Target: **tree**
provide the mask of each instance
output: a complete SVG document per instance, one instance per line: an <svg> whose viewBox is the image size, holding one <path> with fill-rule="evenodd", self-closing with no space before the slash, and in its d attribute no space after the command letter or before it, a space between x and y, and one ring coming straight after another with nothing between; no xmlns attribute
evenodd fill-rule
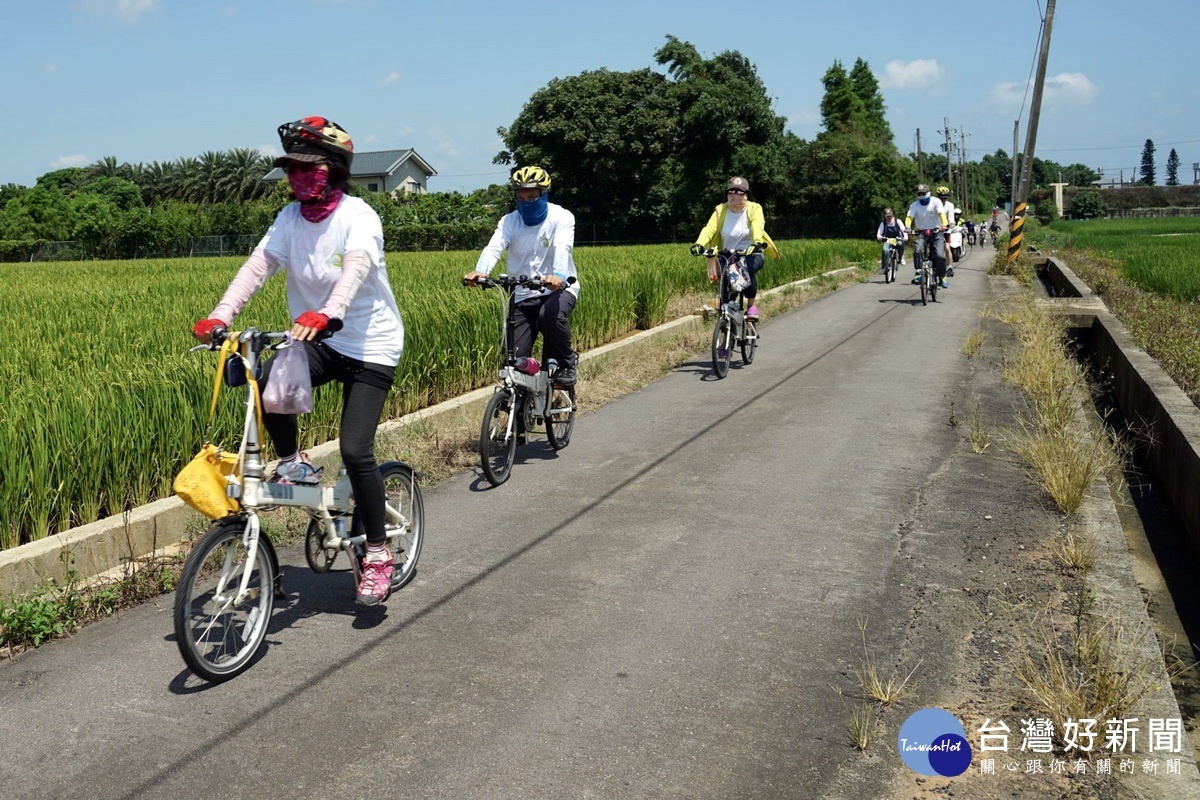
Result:
<svg viewBox="0 0 1200 800"><path fill-rule="evenodd" d="M1139 173L1140 177L1139 182L1146 185L1153 186L1156 181L1155 152L1155 145L1151 139L1147 139L1142 151Z"/></svg>
<svg viewBox="0 0 1200 800"><path fill-rule="evenodd" d="M850 73L846 73L840 62L836 60L821 79L825 89L821 104L824 129L812 144L803 148L800 176L796 183L803 232L818 236L861 235L872 229L886 206L906 208L918 179L915 161L900 156L895 147L876 79L865 61L859 58Z"/></svg>
<svg viewBox="0 0 1200 800"><path fill-rule="evenodd" d="M122 211L137 207L144 207L144 202L140 188L134 182L118 177L101 177L89 181L79 193L101 196Z"/></svg>
<svg viewBox="0 0 1200 800"><path fill-rule="evenodd" d="M670 189L674 184L671 164L677 141L678 103L665 76L647 69L621 73L603 69L555 79L532 95L510 127L497 130L507 148L494 158L495 164L540 165L552 174L552 198L574 212L580 221L613 224L649 236L671 223Z"/></svg>
<svg viewBox="0 0 1200 800"><path fill-rule="evenodd" d="M870 141L886 147L894 147L894 136L886 117L886 107L876 79L868 64L862 58L858 58L849 75L849 79L855 94L861 102L863 115L859 127L859 132Z"/></svg>
<svg viewBox="0 0 1200 800"><path fill-rule="evenodd" d="M1083 189L1075 193L1071 202L1072 216L1079 218L1094 218L1103 215L1106 210L1104 202L1100 192L1095 189Z"/></svg>
<svg viewBox="0 0 1200 800"><path fill-rule="evenodd" d="M800 139L785 132L786 119L774 113L771 99L753 64L738 51L725 51L711 58L703 58L692 44L667 35L667 43L654 54L658 64L666 66L672 79L671 92L679 110L672 168L678 171L678 185L667 192L674 197L675 218L689 234L711 214L710 202L723 201L726 182L733 175L742 175L750 182L755 199L769 208L789 202L792 186L787 170L797 162Z"/></svg>
<svg viewBox="0 0 1200 800"><path fill-rule="evenodd" d="M1166 163L1166 185L1174 186L1179 184L1178 178L1179 158L1176 151L1173 147L1168 156Z"/></svg>
<svg viewBox="0 0 1200 800"><path fill-rule="evenodd" d="M866 110L862 100L854 90L854 86L840 61L836 60L821 79L825 90L820 106L823 126L825 130L831 133L851 134L859 130L866 115Z"/></svg>
<svg viewBox="0 0 1200 800"><path fill-rule="evenodd" d="M1067 167L1062 170L1063 180L1068 182L1072 185L1082 187L1089 186L1099 182L1101 176L1094 170L1082 164L1076 163Z"/></svg>

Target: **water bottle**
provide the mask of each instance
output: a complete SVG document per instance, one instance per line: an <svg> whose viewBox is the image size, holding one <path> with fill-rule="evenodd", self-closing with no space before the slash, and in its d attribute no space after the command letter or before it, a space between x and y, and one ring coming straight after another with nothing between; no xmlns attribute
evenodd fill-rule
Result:
<svg viewBox="0 0 1200 800"><path fill-rule="evenodd" d="M540 370L540 366L537 360L531 357L522 357L515 360L514 366L517 370L526 374L533 375L537 374Z"/></svg>
<svg viewBox="0 0 1200 800"><path fill-rule="evenodd" d="M345 534L346 522L344 517L336 517L334 520L334 524L336 533L339 538L345 538Z"/></svg>

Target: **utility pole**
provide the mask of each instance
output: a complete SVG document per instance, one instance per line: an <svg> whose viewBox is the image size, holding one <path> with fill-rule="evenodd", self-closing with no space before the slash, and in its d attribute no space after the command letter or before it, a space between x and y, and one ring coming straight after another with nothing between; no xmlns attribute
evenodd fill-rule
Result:
<svg viewBox="0 0 1200 800"><path fill-rule="evenodd" d="M967 188L965 163L966 155L966 135L960 128L959 133L960 140L959 159L959 164L960 168L959 173L959 193L960 203L969 203Z"/></svg>
<svg viewBox="0 0 1200 800"><path fill-rule="evenodd" d="M1018 152L1019 120L1014 121L1012 166L1010 178L1010 196L1009 211L1014 210L1018 183Z"/></svg>
<svg viewBox="0 0 1200 800"><path fill-rule="evenodd" d="M918 174L919 182L924 182L923 165L920 128L916 129L917 154Z"/></svg>
<svg viewBox="0 0 1200 800"><path fill-rule="evenodd" d="M1044 82L1048 59L1055 4L1055 0L1048 0L1042 34L1040 51L1031 104L1029 123L1026 138L1026 146L1021 172L1021 179L1014 197L1014 214L1010 227L1010 238L1007 261L1010 265L1016 260L1020 251L1027 199L1030 187L1032 169Z"/></svg>
<svg viewBox="0 0 1200 800"><path fill-rule="evenodd" d="M947 161L947 188L953 187L953 159L951 133L948 118L944 118L944 127L943 132L945 136L945 145L944 145Z"/></svg>

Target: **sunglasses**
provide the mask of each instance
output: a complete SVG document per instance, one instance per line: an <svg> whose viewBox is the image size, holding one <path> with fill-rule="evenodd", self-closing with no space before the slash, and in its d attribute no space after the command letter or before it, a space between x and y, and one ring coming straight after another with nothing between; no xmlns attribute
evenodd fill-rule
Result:
<svg viewBox="0 0 1200 800"><path fill-rule="evenodd" d="M745 195L747 191L740 189L732 188L727 190L727 194Z"/></svg>

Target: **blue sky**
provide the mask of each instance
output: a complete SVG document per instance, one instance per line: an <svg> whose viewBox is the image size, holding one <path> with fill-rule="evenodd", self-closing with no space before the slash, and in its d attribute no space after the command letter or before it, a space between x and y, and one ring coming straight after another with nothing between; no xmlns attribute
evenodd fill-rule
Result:
<svg viewBox="0 0 1200 800"><path fill-rule="evenodd" d="M443 0L40 0L5 4L0 93L14 136L0 154L0 182L30 186L45 172L113 156L122 162L162 161L244 146L279 153L275 129L281 122L317 113L345 126L360 151L413 147L439 171L429 189L469 191L506 177L490 160L502 147L495 130L512 122L529 96L552 79L595 69L659 69L652 58L669 33L692 43L706 56L736 48L751 59L793 133L810 140L820 129L821 76L836 59L848 68L861 56L879 77L897 146L913 152L918 128L926 151L942 137L946 119L973 159L1001 148L1011 154L1016 119L1023 149L1029 108L1021 109L1036 56L1044 0L929 5L955 8L954 35L945 34L945 11L919 13L918 5L871 0L714 2L709 0L609 0L603 3ZM1171 147L1180 154L1180 182L1191 183L1193 162L1200 162L1200 94L1194 49L1195 6L1189 0L1152 0L1142 3L1089 0L1057 3L1037 153L1042 158L1105 169L1105 178L1132 177L1146 138L1155 140L1160 183Z"/></svg>

